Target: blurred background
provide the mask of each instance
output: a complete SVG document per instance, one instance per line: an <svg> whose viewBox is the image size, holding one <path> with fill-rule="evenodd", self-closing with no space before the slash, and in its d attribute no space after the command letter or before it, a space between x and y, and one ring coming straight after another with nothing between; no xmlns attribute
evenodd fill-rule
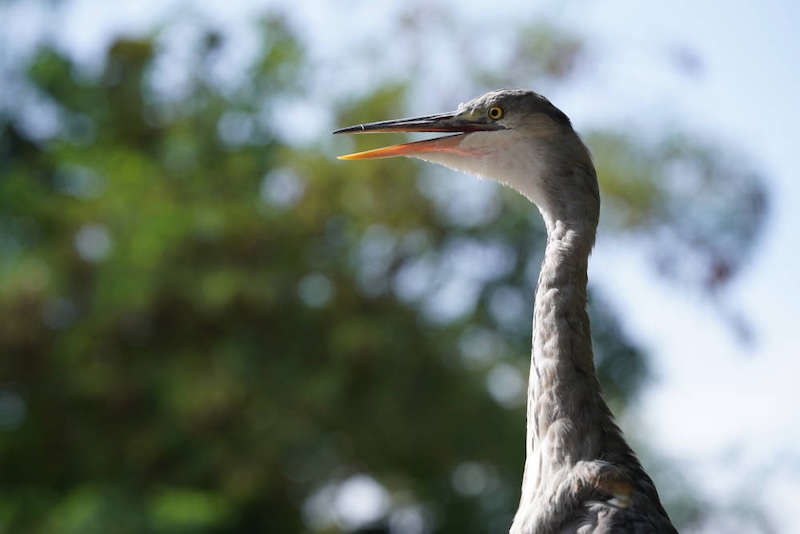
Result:
<svg viewBox="0 0 800 534"><path fill-rule="evenodd" d="M683 532L789 533L800 492L800 420L796 393L800 256L796 253L800 188L794 168L800 119L799 5L791 1L666 3L559 1L253 2L2 0L0 15L0 533L487 533L506 532L517 503L523 462L524 399L529 360L532 298L545 238L540 217L519 195L496 185L409 160L340 163L334 156L403 138L332 137L329 130L349 124L452 109L491 88L520 87L541 91L569 115L594 154L604 199L598 244L590 264L590 309L598 370L612 409L655 480L672 518Z"/></svg>

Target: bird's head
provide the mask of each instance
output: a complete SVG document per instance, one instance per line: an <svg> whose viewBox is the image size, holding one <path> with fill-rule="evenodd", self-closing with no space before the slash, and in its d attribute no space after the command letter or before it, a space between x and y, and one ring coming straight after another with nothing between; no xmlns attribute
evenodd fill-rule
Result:
<svg viewBox="0 0 800 534"><path fill-rule="evenodd" d="M577 207L581 210L598 199L596 178L588 151L575 133L567 116L541 95L528 90L497 90L486 94L459 106L454 112L395 120L367 123L340 129L333 133L422 132L448 132L452 135L360 152L338 157L345 160L373 159L406 156L444 165L466 173L496 180L511 186L534 202L544 214L558 216L555 212Z"/></svg>

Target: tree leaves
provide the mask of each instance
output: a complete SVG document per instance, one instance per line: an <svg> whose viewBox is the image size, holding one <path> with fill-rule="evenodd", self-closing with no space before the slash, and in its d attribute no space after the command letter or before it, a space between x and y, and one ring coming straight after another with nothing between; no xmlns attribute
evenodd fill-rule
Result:
<svg viewBox="0 0 800 534"><path fill-rule="evenodd" d="M304 47L278 18L261 23L261 48L246 78L233 86L217 83L213 59L225 45L225 35L210 30L197 44L181 96L160 93L155 73L161 52L155 39L120 39L109 48L103 71L95 78L80 72L63 53L45 47L22 68L31 87L58 109L58 128L44 140L23 128L21 116L2 117L0 151L0 413L17 414L14 424L0 426L1 520L8 531L285 532L371 528L402 520L441 532L479 532L506 528L515 507L523 459L524 407L507 392L524 383L530 348L531 299L545 237L538 216L516 193L489 186L478 218L453 215L452 201L467 184L407 161L379 161L347 166L331 159L322 143L298 146L280 140L280 111L288 92L302 88L309 66ZM701 188L711 198L727 183L717 155L681 140L652 147L604 131L591 138L607 201L623 229L669 234L736 267L754 240L765 205L752 175L737 174L740 186L711 210L692 211L686 199ZM608 398L621 410L648 374L643 354L626 338L606 305L591 298L598 367ZM353 480L378 483L391 500L375 526L308 516L313 496L344 491ZM332 110L341 124L401 114L409 87L390 83ZM582 48L578 40L540 29L523 40L530 55L547 54L538 69L556 80L571 72ZM675 166L690 164L697 182L682 190ZM445 313L448 298L462 299L455 313ZM744 215L729 225L731 210Z"/></svg>

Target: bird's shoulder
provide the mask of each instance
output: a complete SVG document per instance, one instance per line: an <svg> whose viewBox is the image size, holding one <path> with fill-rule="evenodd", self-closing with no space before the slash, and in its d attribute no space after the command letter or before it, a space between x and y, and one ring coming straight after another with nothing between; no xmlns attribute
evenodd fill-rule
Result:
<svg viewBox="0 0 800 534"><path fill-rule="evenodd" d="M589 500L583 503L583 509L576 519L572 520L560 530L560 534L677 534L676 530L667 518L658 510L645 501L635 502L622 502L615 498L600 500Z"/></svg>

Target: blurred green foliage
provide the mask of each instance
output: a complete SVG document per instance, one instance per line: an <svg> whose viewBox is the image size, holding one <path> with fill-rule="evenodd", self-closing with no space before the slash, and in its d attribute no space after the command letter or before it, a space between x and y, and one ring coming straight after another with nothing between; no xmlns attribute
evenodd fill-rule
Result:
<svg viewBox="0 0 800 534"><path fill-rule="evenodd" d="M506 529L516 505L523 461L524 381L527 376L532 295L544 238L538 214L513 192L493 188L488 194L493 209L477 223L448 215L435 179L410 161L377 161L352 166L333 161L320 147L286 145L264 111L300 85L305 59L302 46L278 20L262 24L262 46L243 87L223 90L213 80L209 61L224 38L211 31L200 45L191 77L178 99L160 94L151 83L159 52L154 40L119 40L109 47L101 74L87 76L56 48L42 48L27 66L28 88L58 107L58 131L42 140L9 114L0 123L0 532L57 533L126 532L336 532L353 528L382 532L417 518L435 532L497 532ZM593 297L591 309L599 375L612 405L620 412L647 376L646 359L621 331L611 310ZM635 152L625 140L607 137L599 159L606 194L626 200L628 226L652 219L669 192L646 179L635 181L623 156ZM370 524L350 525L336 505L337 487L366 474L388 491L392 501ZM388 85L338 109L339 124L399 115L407 88ZM461 308L448 316L438 303L455 293ZM490 394L493 379L512 394ZM540 51L554 48L540 39L529 46ZM567 38L573 56L581 46Z"/></svg>

